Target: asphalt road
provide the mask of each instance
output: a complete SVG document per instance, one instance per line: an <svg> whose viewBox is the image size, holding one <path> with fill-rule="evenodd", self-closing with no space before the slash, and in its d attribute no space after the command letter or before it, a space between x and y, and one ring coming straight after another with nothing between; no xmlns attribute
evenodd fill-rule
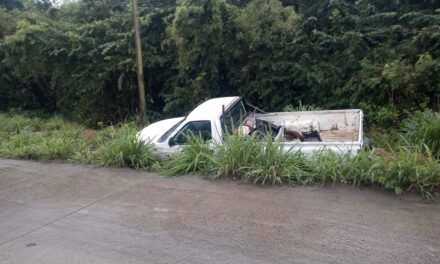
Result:
<svg viewBox="0 0 440 264"><path fill-rule="evenodd" d="M398 196L371 188L359 189L348 186L326 187L276 187L264 188L225 180L213 182L196 177L164 178L159 175L125 169L96 168L65 164L48 164L26 161L0 160L0 263L203 263L440 263L440 202L425 201L415 195Z"/></svg>

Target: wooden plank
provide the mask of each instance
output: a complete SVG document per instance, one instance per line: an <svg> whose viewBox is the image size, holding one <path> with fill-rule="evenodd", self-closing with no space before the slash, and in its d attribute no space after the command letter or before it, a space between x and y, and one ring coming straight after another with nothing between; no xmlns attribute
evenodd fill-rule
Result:
<svg viewBox="0 0 440 264"><path fill-rule="evenodd" d="M324 130L319 132L321 137L322 141L327 142L335 141L350 142L357 141L358 139L358 132L356 131L348 130Z"/></svg>

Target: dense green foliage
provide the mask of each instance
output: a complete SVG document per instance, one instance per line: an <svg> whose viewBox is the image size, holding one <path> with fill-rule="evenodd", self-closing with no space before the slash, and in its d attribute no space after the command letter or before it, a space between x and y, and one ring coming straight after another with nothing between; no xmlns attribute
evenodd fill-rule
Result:
<svg viewBox="0 0 440 264"><path fill-rule="evenodd" d="M256 104L269 110L280 110L287 105L297 106L298 102L322 108L358 107L366 110L368 124L390 126L410 112L430 108L438 111L440 97L440 2L436 0L394 0L390 1L368 0L245 0L186 0L148 1L140 0L141 14L141 32L149 117L154 119L164 115L180 115L207 98L228 95L243 95ZM55 7L46 0L1 0L0 8L0 111L12 108L41 109L95 126L99 122L120 121L137 113L137 99L132 24L129 1L111 0L81 0Z"/></svg>

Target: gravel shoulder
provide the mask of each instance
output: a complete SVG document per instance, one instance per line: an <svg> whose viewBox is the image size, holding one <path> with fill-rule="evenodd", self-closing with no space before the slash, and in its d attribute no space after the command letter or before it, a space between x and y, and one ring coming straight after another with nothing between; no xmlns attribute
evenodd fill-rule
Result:
<svg viewBox="0 0 440 264"><path fill-rule="evenodd" d="M317 186L299 187L260 187L227 180L212 182L198 177L164 178L157 174L136 171L128 169L98 168L68 164L48 163L14 160L0 160L0 263L241 263L440 263L440 201L425 201L418 196L410 194L399 196L370 188L361 189L348 186L321 187Z"/></svg>

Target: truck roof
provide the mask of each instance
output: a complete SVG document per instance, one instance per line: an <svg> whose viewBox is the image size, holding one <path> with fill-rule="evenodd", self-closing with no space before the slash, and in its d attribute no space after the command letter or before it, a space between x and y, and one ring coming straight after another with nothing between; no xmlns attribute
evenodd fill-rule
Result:
<svg viewBox="0 0 440 264"><path fill-rule="evenodd" d="M216 98L208 100L201 104L197 107L187 116L187 120L195 121L196 120L211 120L220 116L221 116L223 108L223 104L225 106L225 110L238 100L241 98L238 96L231 97L224 97Z"/></svg>

